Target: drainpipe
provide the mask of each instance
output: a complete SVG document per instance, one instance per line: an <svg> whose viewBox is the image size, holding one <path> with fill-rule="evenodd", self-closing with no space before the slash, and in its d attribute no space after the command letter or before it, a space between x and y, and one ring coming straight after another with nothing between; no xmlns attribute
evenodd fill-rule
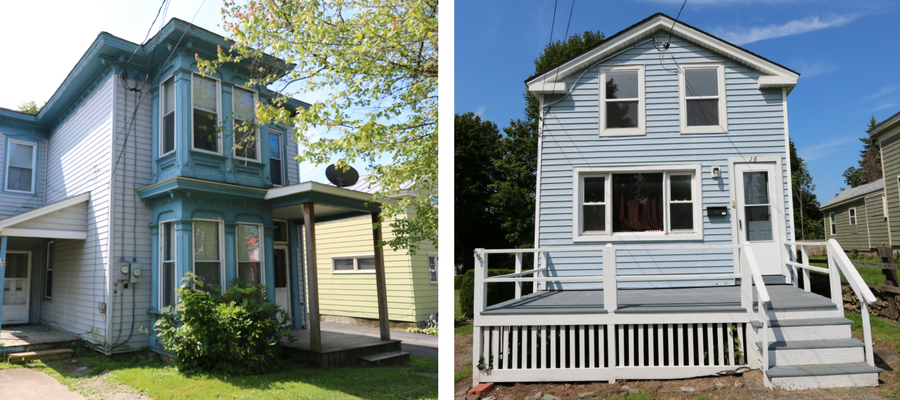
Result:
<svg viewBox="0 0 900 400"><path fill-rule="evenodd" d="M4 283L6 262L7 242L8 236L0 236L0 305L2 305L3 301L3 289ZM2 306L0 306L0 327L0 331L2 331Z"/></svg>

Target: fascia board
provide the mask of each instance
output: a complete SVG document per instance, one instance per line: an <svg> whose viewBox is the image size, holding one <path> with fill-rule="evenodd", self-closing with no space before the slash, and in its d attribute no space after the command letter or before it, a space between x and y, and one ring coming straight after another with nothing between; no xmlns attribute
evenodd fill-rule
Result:
<svg viewBox="0 0 900 400"><path fill-rule="evenodd" d="M900 130L900 113L897 113L877 125L869 134L871 137L876 137L883 142L897 135Z"/></svg>
<svg viewBox="0 0 900 400"><path fill-rule="evenodd" d="M63 200L40 207L8 218L0 221L0 230L10 226L30 220L80 203L90 201L90 192L86 192L81 194L70 197Z"/></svg>

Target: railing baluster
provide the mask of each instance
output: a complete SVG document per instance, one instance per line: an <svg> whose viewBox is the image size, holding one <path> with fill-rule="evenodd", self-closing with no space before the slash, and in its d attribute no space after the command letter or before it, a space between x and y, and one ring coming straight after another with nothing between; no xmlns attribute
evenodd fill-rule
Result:
<svg viewBox="0 0 900 400"><path fill-rule="evenodd" d="M809 262L808 245L801 245L801 264L802 264L808 267L810 265ZM808 268L803 268L804 286L804 292L810 292L811 288L810 277L810 273Z"/></svg>
<svg viewBox="0 0 900 400"><path fill-rule="evenodd" d="M866 362L871 366L875 366L874 360L872 338L869 313L868 308L869 308L867 303L865 300L861 300L860 303L861 307L862 321L864 332L866 358Z"/></svg>
<svg viewBox="0 0 900 400"><path fill-rule="evenodd" d="M603 275L604 307L609 314L613 314L617 309L617 279L616 281L617 257L616 250L610 242L603 248Z"/></svg>
<svg viewBox="0 0 900 400"><path fill-rule="evenodd" d="M638 344L637 342L638 353L637 362L633 365L638 366L643 366L644 364L644 325L637 325L638 329Z"/></svg>
<svg viewBox="0 0 900 400"><path fill-rule="evenodd" d="M515 253L515 273L522 273L522 265L523 253ZM522 294L522 288L523 282L515 282L515 299L520 299Z"/></svg>
<svg viewBox="0 0 900 400"><path fill-rule="evenodd" d="M688 330L687 329L688 336L688 353L687 366L694 366L694 330L695 324L687 324Z"/></svg>
<svg viewBox="0 0 900 400"><path fill-rule="evenodd" d="M519 337L519 331L520 327L516 326L512 327L512 344L511 348L512 354L512 369L519 369L519 348L523 349L526 347L523 345L520 346Z"/></svg>
<svg viewBox="0 0 900 400"><path fill-rule="evenodd" d="M732 331L732 325L730 322L726 327L727 340L726 345L728 348L728 355L729 365L733 366L735 365L734 340L734 335Z"/></svg>

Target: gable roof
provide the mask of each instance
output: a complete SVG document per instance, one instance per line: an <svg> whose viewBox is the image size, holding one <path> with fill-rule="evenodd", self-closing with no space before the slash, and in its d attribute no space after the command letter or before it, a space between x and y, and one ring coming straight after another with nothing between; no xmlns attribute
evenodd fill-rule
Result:
<svg viewBox="0 0 900 400"><path fill-rule="evenodd" d="M599 63L641 42L660 30L669 31L676 36L734 60L763 73L758 82L759 88L786 87L789 93L796 84L800 74L790 69L756 54L668 16L662 13L657 13L613 35L592 47L549 69L525 80L530 92L565 92L564 84L560 80L579 71Z"/></svg>
<svg viewBox="0 0 900 400"><path fill-rule="evenodd" d="M820 210L823 210L835 207L843 203L854 200L867 194L882 190L884 186L884 179L878 179L878 180L854 188L848 189L837 195L837 196L820 207Z"/></svg>

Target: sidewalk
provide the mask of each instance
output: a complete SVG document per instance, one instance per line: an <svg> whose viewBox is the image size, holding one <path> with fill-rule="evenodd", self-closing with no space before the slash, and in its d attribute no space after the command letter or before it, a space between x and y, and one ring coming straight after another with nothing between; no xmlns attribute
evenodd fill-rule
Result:
<svg viewBox="0 0 900 400"><path fill-rule="evenodd" d="M418 356L438 359L438 337L430 335L417 333L413 333L397 330L391 330L390 335L391 339L398 340L402 340L402 349ZM378 328L332 323L324 322L320 322L321 330L335 332L376 337L380 337L380 330Z"/></svg>
<svg viewBox="0 0 900 400"><path fill-rule="evenodd" d="M16 368L12 369L0 370L0 399L7 400L75 400L85 399L78 393L71 391L65 386L61 384L56 380L43 372L24 368Z"/></svg>

